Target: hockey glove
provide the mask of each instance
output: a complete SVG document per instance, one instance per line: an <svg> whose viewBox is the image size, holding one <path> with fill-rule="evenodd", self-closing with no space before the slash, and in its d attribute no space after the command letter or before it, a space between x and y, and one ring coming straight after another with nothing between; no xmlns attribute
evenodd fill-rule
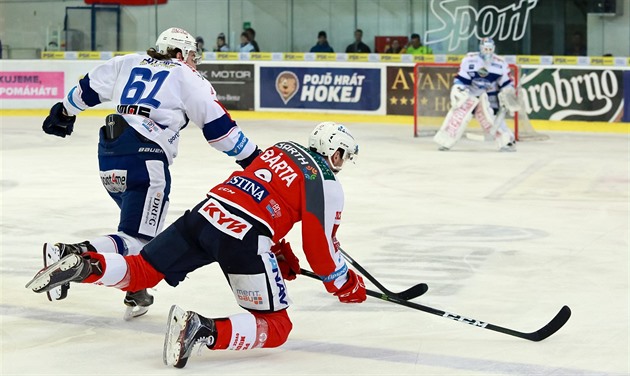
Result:
<svg viewBox="0 0 630 376"><path fill-rule="evenodd" d="M45 133L50 134L64 138L68 135L71 135L76 118L76 116L72 116L64 115L64 108L62 102L59 102L52 106L49 114L44 121L42 128Z"/></svg>
<svg viewBox="0 0 630 376"><path fill-rule="evenodd" d="M258 157L262 152L261 148L256 147L256 148L252 154L246 158L241 160L237 160L236 163L238 164L244 169L250 165L256 157Z"/></svg>
<svg viewBox="0 0 630 376"><path fill-rule="evenodd" d="M465 86L456 84L452 87L450 95L451 104L452 108L456 108L460 106L465 102L469 95L469 90Z"/></svg>
<svg viewBox="0 0 630 376"><path fill-rule="evenodd" d="M334 295L338 297L339 301L343 303L360 303L366 300L366 290L365 285L361 276L357 274L352 270L349 269L347 274L348 278L346 282Z"/></svg>
<svg viewBox="0 0 630 376"><path fill-rule="evenodd" d="M292 280L296 278L297 274L300 274L300 267L298 258L294 254L289 244L283 239L278 243L277 243L271 247L271 250L275 255L282 275L285 280Z"/></svg>

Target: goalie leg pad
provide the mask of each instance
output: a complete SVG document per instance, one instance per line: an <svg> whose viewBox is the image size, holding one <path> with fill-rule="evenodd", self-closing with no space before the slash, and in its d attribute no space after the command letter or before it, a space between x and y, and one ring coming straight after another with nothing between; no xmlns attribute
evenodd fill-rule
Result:
<svg viewBox="0 0 630 376"><path fill-rule="evenodd" d="M484 131L485 132L491 134L492 129L495 122L495 117L490 105L487 94L483 93L479 98L479 104L476 109L475 113L475 117Z"/></svg>
<svg viewBox="0 0 630 376"><path fill-rule="evenodd" d="M449 149L461 138L466 128L472 117L472 112L479 103L479 99L473 96L469 96L463 103L462 105L456 108L452 108L448 113L440 129L436 134L433 139L437 144L444 148Z"/></svg>

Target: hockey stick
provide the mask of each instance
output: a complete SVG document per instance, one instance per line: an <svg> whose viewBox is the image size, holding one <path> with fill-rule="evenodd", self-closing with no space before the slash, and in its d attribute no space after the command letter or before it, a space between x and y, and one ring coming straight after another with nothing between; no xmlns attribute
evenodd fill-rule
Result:
<svg viewBox="0 0 630 376"><path fill-rule="evenodd" d="M366 289L367 295L386 301L401 305L418 310L477 327L494 331L536 342L544 340L562 328L569 319L571 315L571 311L569 307L565 305L561 309L550 322L538 330L530 333L526 333L517 331L474 319L465 317L457 314L444 311L412 302L407 301L387 294ZM319 276L309 270L301 269L301 274L314 279L320 280Z"/></svg>
<svg viewBox="0 0 630 376"><path fill-rule="evenodd" d="M408 300L413 299L422 295L428 291L428 285L424 283L417 284L405 290L398 293L395 293L387 289L377 280L341 248L340 251L345 259L357 270L380 290L389 296L395 297L404 300Z"/></svg>

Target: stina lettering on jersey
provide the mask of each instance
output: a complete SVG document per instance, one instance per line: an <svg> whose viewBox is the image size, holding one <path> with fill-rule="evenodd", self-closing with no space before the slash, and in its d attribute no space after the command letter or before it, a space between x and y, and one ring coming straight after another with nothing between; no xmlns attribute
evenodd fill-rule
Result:
<svg viewBox="0 0 630 376"><path fill-rule="evenodd" d="M271 148L265 151L260 157L263 161L269 165L271 171L275 173L283 181L284 181L287 187L290 187L293 182L298 176L297 172L293 169L285 159L283 153L277 151Z"/></svg>
<svg viewBox="0 0 630 376"><path fill-rule="evenodd" d="M242 240L245 235L252 227L252 225L244 219L231 213L224 208L219 202L212 198L211 198L197 211L203 216L217 229L235 238Z"/></svg>
<svg viewBox="0 0 630 376"><path fill-rule="evenodd" d="M100 176L102 183L104 187L108 192L115 193L121 193L126 191L127 170L109 170L105 171L100 171Z"/></svg>
<svg viewBox="0 0 630 376"><path fill-rule="evenodd" d="M268 191L260 184L252 180L245 177L239 176L233 176L225 183L238 188L252 197L255 201L259 203L268 196Z"/></svg>
<svg viewBox="0 0 630 376"><path fill-rule="evenodd" d="M286 298L286 289L283 281L281 277L281 273L275 257L273 254L269 253L269 259L272 267L272 271L275 282L278 289L278 297L279 301L283 304L288 305Z"/></svg>

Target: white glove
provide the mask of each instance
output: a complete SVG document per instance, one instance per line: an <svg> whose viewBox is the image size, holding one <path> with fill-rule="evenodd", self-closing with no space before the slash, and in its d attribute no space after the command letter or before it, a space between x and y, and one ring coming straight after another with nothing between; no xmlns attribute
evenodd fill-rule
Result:
<svg viewBox="0 0 630 376"><path fill-rule="evenodd" d="M515 111L520 111L520 105L514 87L508 86L501 90L498 94L498 98L501 106L507 109L511 116L513 116Z"/></svg>
<svg viewBox="0 0 630 376"><path fill-rule="evenodd" d="M450 96L451 104L452 108L456 108L462 105L465 100L469 97L469 92L468 88L462 85L454 85L451 90Z"/></svg>

